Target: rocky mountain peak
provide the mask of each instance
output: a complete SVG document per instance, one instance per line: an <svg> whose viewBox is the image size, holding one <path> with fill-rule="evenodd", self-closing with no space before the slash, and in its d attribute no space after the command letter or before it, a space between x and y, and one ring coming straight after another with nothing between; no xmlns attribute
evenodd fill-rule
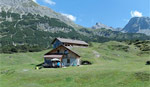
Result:
<svg viewBox="0 0 150 87"><path fill-rule="evenodd" d="M127 25L123 28L123 32L132 33L143 33L149 35L150 35L150 18L148 17L134 17L132 18L131 18Z"/></svg>
<svg viewBox="0 0 150 87"><path fill-rule="evenodd" d="M113 28L106 25L99 22L97 22L96 25L92 26L92 29L101 29L102 28L109 29L113 30Z"/></svg>

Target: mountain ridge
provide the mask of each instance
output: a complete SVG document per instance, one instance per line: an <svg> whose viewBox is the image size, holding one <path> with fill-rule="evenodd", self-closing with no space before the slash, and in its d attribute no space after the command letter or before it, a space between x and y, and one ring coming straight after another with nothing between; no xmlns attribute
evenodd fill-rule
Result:
<svg viewBox="0 0 150 87"><path fill-rule="evenodd" d="M47 16L51 18L55 18L59 19L64 22L71 26L76 27L80 27L72 21L70 19L63 15L54 11L50 8L43 6L38 5L38 4L31 0L7 0L9 1L5 0L0 0L0 12L2 11L6 11L6 12L8 11L13 13L26 14L30 13L33 14L38 14L42 16Z"/></svg>

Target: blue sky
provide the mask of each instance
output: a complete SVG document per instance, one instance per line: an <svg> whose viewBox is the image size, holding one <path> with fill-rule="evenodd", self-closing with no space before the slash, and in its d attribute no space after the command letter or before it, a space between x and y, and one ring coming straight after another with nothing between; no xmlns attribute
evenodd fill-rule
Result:
<svg viewBox="0 0 150 87"><path fill-rule="evenodd" d="M96 24L96 22L100 22L106 25L114 27L114 28L119 27L123 27L126 25L130 18L137 16L139 17L144 16L149 16L150 18L150 0L33 0L35 1L39 4L45 6L46 6L52 9L57 12L61 13L66 16L68 17L72 20L77 24L81 25L85 27L90 27Z"/></svg>

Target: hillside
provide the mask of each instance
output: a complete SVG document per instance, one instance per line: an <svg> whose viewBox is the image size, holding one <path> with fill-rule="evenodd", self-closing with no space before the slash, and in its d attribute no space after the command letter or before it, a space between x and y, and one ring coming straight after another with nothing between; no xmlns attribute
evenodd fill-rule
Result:
<svg viewBox="0 0 150 87"><path fill-rule="evenodd" d="M145 65L146 61L150 59L150 58L149 54L150 50L145 51L141 49L139 45L143 46L142 45L150 46L150 43L148 42L137 41L133 42L121 42L109 41L111 42L99 43L91 43L89 48L76 48L72 49L75 50L79 52L81 56L81 60L87 60L92 62L94 64L90 65L86 65L77 67L72 67L57 69L46 69L36 70L34 69L36 65L42 63L43 61L43 54L44 54L50 50L41 51L43 52L31 53L27 53L5 54L1 54L0 57L0 83L2 87L50 87L48 86L57 87L59 86L64 87L71 87L69 86L76 87L92 87L96 86L107 87L147 87L150 85L149 80L150 82L150 73L149 66Z"/></svg>
<svg viewBox="0 0 150 87"><path fill-rule="evenodd" d="M63 22L58 19L54 18L50 18L46 16L43 17L39 15L33 15L29 13L30 14L25 15L21 15L17 13L14 13L2 11L1 13L0 11L0 17L1 21L0 26L0 42L1 46L0 47L2 46L15 45L13 46L22 45L30 45L35 46L33 45L44 47L42 48L46 48L50 47L50 44L52 40L56 37L72 38L77 39L83 39L87 41L89 40L90 41L86 36L82 35L79 33L72 27Z"/></svg>

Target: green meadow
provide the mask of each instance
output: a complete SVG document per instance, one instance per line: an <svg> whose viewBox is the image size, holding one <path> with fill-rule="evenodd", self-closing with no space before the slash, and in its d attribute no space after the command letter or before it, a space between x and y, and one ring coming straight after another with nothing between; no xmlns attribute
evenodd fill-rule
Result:
<svg viewBox="0 0 150 87"><path fill-rule="evenodd" d="M91 64L93 65L82 65L77 67L57 68L43 68L39 70L35 70L35 66L43 62L43 55L51 49L40 52L26 53L0 54L0 87L150 87L150 65L145 65L148 60L150 61L150 52L148 51L141 51L138 47L133 44L130 44L130 45L125 42L121 42L109 41L111 42L99 43L91 43L89 48L74 48L72 49L81 55L81 60L87 60L93 63ZM147 45L150 46L150 44Z"/></svg>

